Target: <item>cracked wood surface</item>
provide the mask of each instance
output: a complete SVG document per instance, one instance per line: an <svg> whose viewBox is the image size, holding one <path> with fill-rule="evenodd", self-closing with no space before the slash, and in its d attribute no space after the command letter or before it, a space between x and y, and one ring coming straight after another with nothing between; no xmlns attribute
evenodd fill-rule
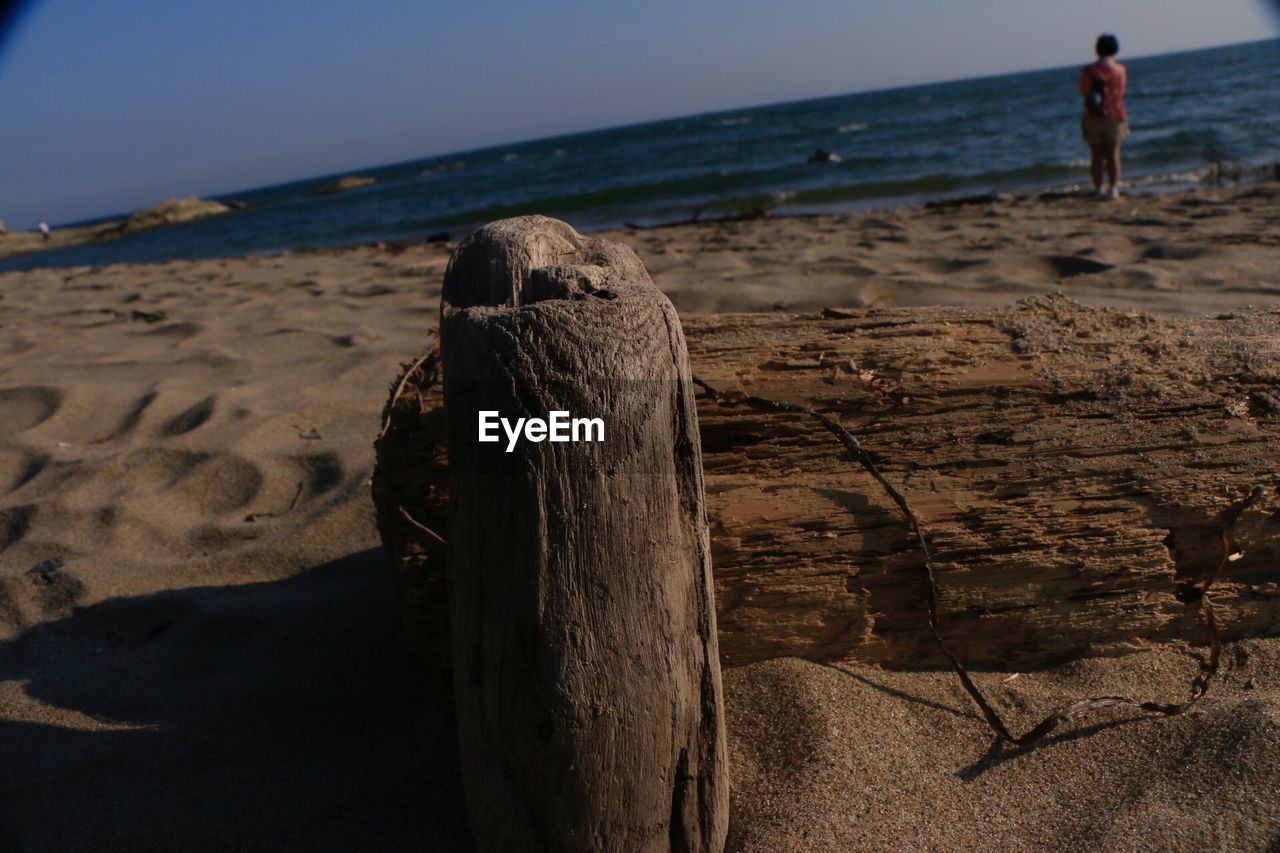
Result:
<svg viewBox="0 0 1280 853"><path fill-rule="evenodd" d="M685 344L676 313L627 246L581 235L557 220L533 216L494 222L475 232L454 254L444 280L440 327L449 469L449 590L459 747L472 829L480 850L719 852L728 829L729 797L723 703L696 407ZM491 411L511 420L559 411L607 421L603 442L478 441L478 414Z"/></svg>
<svg viewBox="0 0 1280 853"><path fill-rule="evenodd" d="M838 309L818 315L717 315L683 319L693 371L719 389L808 404L845 424L913 504L936 553L943 630L954 650L970 664L1030 668L1079 654L1115 654L1155 639L1203 640L1190 588L1216 565L1221 516L1257 484L1266 491L1233 528L1234 559L1213 594L1224 638L1280 633L1280 312L1248 312L1188 321L1088 307L1054 295L1025 300L1007 309ZM895 506L820 426L801 416L725 410L700 399L699 409L722 659L730 666L784 655L824 661L852 659L897 667L933 667L942 662L929 641L919 554ZM384 510L396 500L437 530L445 517L444 453L436 444L438 389L403 398L392 413L392 433L380 444L375 496L410 649L429 672L440 672L438 582L423 537Z"/></svg>

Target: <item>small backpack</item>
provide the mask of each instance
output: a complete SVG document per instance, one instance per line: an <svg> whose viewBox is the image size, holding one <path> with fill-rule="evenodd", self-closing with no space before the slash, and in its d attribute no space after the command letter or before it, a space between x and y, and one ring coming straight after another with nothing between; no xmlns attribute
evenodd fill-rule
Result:
<svg viewBox="0 0 1280 853"><path fill-rule="evenodd" d="M1088 114L1100 118L1105 116L1106 90L1105 82L1090 70L1086 69L1093 80L1092 86L1085 100L1085 108Z"/></svg>

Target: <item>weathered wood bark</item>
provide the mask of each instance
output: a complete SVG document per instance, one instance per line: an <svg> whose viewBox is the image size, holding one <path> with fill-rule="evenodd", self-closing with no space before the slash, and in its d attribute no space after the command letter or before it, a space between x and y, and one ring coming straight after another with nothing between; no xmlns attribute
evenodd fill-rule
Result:
<svg viewBox="0 0 1280 853"><path fill-rule="evenodd" d="M627 247L578 235L564 224L542 216L493 223L477 232L453 255L444 283L441 324L446 431L450 465L449 584L458 727L468 805L475 837L483 850L720 851L727 831L728 788L720 678L698 427L685 344L675 311ZM514 420L557 412L603 421L603 442L478 442L479 411Z"/></svg>
<svg viewBox="0 0 1280 853"><path fill-rule="evenodd" d="M852 310L816 315L746 315L685 318L693 370L717 387L809 404L849 426L914 504L936 551L944 632L953 648L972 664L1030 668L1078 654L1114 654L1152 639L1204 640L1188 592L1219 560L1219 524L1225 510L1259 484L1267 490L1232 529L1231 543L1244 556L1230 563L1213 596L1224 637L1280 634L1280 314L1260 312L1187 321L1083 307L1061 297L1043 297L1001 310L932 309ZM941 662L928 639L918 551L895 507L820 427L803 417L721 409L700 398L699 413L712 538L722 660L729 665L788 655L818 660L854 659L899 667L931 667ZM409 578L431 577L417 544L388 545L390 564ZM399 429L427 430L438 398L429 393L398 408ZM443 482L443 454L413 471L415 483ZM440 497L420 488L415 513L438 514ZM430 598L405 605L415 615L428 610Z"/></svg>

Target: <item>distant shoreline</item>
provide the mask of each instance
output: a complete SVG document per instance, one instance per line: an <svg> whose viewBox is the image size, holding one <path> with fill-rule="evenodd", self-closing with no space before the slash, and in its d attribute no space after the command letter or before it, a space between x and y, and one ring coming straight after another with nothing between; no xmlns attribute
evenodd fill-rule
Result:
<svg viewBox="0 0 1280 853"><path fill-rule="evenodd" d="M96 242L115 240L135 234L231 212L237 208L235 204L189 196L181 199L171 198L160 204L120 218L85 226L74 226L51 229L46 237L38 231L0 233L0 260Z"/></svg>
<svg viewBox="0 0 1280 853"><path fill-rule="evenodd" d="M181 205L212 205L203 214L167 219L155 213L173 205L172 201L128 217L94 225L52 229L50 240L44 242L36 232L11 232L0 237L0 274L41 269L157 264L170 262L288 255L331 254L368 247L388 247L397 250L424 243L456 243L481 224L423 234L418 237L357 242L344 245L301 247L233 254L207 254L139 260L135 259L110 260L104 263L21 263L25 258L34 261L61 250L103 244L145 232L164 231L205 217L234 212L235 208L219 201L203 201L192 198L181 201ZM1077 184L1017 192L996 191L943 195L933 198L912 198L882 205L860 206L854 209L794 210L762 208L733 213L709 213L696 208L686 217L656 222L624 222L605 226L580 228L583 233L627 233L734 222L855 217L889 213L961 207L1002 202L1038 202L1089 196L1088 188ZM1223 184L1183 185L1152 183L1131 191L1119 201L1153 196L1182 195L1192 196L1280 180L1280 163L1228 174ZM149 224L140 226L126 227L131 220ZM1211 167L1204 167L1204 179L1212 175Z"/></svg>

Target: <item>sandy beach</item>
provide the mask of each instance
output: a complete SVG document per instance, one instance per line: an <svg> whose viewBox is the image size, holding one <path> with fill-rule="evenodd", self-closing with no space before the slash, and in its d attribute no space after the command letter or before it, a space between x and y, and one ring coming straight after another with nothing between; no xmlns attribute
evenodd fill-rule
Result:
<svg viewBox="0 0 1280 853"><path fill-rule="evenodd" d="M450 720L427 706L398 641L369 491L375 438L389 382L431 343L449 246L422 245L0 274L0 753L0 848L17 850L186 849L466 849L467 831ZM1280 841L1280 640L1261 638L1229 645L1222 679L1197 710L1171 721L1109 710L1027 752L1001 750L950 673L775 660L725 671L734 798L730 850L916 849L1269 849ZM1280 310L1280 183L1101 201L1081 197L1019 198L872 213L701 223L607 234L631 245L682 316L938 305L995 306L1054 291L1088 305L1173 316ZM981 673L1006 713L1026 726L1062 701L1141 686L1180 698L1196 668L1186 646L1170 644L1030 673Z"/></svg>

